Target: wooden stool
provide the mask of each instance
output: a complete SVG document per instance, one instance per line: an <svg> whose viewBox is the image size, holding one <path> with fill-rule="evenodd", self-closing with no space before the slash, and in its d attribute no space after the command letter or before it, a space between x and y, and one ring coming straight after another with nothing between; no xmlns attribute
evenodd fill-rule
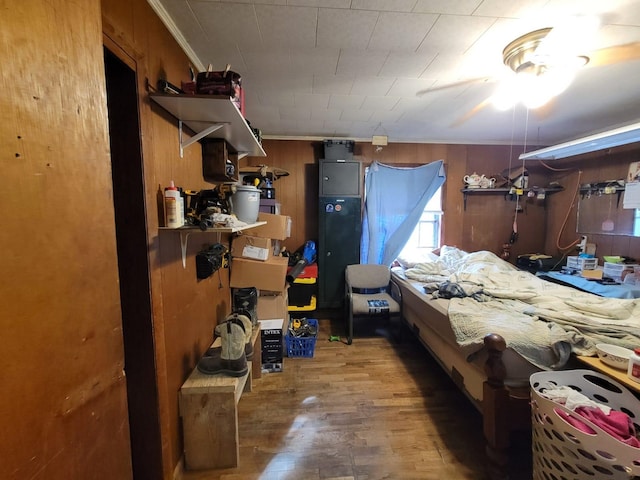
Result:
<svg viewBox="0 0 640 480"><path fill-rule="evenodd" d="M237 467L239 463L239 446L237 405L243 393L252 391L252 377L255 370L261 371L259 329L254 329L252 340L254 346L254 361L248 363L248 373L241 377L233 377L222 375L205 375L195 368L180 389L179 408L183 426L185 463L188 470ZM220 338L212 345L218 346ZM256 342L259 350L255 350Z"/></svg>

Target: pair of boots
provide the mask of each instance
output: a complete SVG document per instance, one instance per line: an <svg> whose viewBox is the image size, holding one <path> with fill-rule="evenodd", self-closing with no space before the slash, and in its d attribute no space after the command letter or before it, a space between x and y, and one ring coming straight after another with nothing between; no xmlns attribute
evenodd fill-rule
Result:
<svg viewBox="0 0 640 480"><path fill-rule="evenodd" d="M249 316L236 312L228 316L223 323L217 325L214 331L216 336L221 337L221 347L212 347L208 349L198 363L197 367L200 372L210 375L221 374L236 377L244 376L248 371L247 359L253 358L253 346L251 339L253 326Z"/></svg>

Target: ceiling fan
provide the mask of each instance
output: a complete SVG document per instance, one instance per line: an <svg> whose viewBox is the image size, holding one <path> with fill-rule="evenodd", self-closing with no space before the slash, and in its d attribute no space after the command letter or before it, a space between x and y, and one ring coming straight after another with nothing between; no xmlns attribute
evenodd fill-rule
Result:
<svg viewBox="0 0 640 480"><path fill-rule="evenodd" d="M421 96L434 92L479 83L496 83L497 87L492 95L455 122L455 125L460 125L491 104L499 110L509 109L519 102L523 103L530 109L536 109L549 104L550 100L568 88L578 71L586 65L595 66L607 65L640 58L640 46L638 42L589 51L586 40L592 38L599 26L599 20L595 17L572 17L558 26L537 29L520 36L507 44L502 53L502 61L507 68L502 78L483 77L469 79L420 91L416 95Z"/></svg>

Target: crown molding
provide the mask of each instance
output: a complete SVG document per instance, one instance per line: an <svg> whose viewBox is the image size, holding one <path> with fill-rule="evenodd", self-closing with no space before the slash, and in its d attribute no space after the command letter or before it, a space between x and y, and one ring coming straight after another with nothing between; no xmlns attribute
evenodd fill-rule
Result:
<svg viewBox="0 0 640 480"><path fill-rule="evenodd" d="M190 45L176 25L171 17L159 0L146 0L158 16L187 56L191 62L196 67L197 71L204 71L207 69L193 50Z"/></svg>

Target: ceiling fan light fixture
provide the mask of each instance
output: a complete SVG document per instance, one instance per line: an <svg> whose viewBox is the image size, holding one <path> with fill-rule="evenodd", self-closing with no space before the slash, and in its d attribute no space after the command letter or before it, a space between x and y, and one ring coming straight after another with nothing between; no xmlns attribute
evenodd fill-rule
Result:
<svg viewBox="0 0 640 480"><path fill-rule="evenodd" d="M501 111L505 111L511 108L520 101L520 95L521 87L519 81L519 76L511 75L499 83L490 100L495 108Z"/></svg>
<svg viewBox="0 0 640 480"><path fill-rule="evenodd" d="M503 62L513 72L510 80L505 80L498 88L491 101L497 109L506 110L521 100L528 108L534 109L546 104L549 100L566 90L573 80L577 71L589 62L589 57L577 53L580 47L575 40L578 35L570 33L579 25L584 24L584 20L575 20L559 29L543 28L524 34L508 44L503 51Z"/></svg>
<svg viewBox="0 0 640 480"><path fill-rule="evenodd" d="M528 72L540 75L553 68L571 68L578 69L589 62L589 57L578 53L578 47L574 45L566 46L554 42L553 49L545 40L551 36L552 28L544 28L530 32L519 37L508 44L503 51L503 63L517 74Z"/></svg>
<svg viewBox="0 0 640 480"><path fill-rule="evenodd" d="M517 73L536 64L534 61L536 50L544 38L551 32L552 28L543 28L525 34L515 39L506 46L503 51L503 63L513 71Z"/></svg>

